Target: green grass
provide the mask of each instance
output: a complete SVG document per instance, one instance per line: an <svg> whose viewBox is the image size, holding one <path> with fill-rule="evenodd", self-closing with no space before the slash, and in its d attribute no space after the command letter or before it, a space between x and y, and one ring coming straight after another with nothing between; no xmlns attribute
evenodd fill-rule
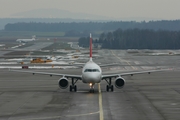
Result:
<svg viewBox="0 0 180 120"><path fill-rule="evenodd" d="M18 43L6 43L5 46L2 47L9 48L19 45Z"/></svg>
<svg viewBox="0 0 180 120"><path fill-rule="evenodd" d="M49 46L42 49L43 50L54 50L61 49L72 50L72 49L69 44L65 43L67 42L62 42L58 41Z"/></svg>
<svg viewBox="0 0 180 120"><path fill-rule="evenodd" d="M38 37L63 37L65 34L65 32L34 32L20 31L0 31L0 37L3 38L13 38L11 37L15 38L14 37L20 38L18 37L30 38L34 35L36 35Z"/></svg>

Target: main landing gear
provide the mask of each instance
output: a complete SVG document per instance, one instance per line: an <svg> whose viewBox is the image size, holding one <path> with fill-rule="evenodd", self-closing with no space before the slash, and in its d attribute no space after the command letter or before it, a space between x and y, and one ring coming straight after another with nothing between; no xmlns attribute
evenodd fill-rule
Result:
<svg viewBox="0 0 180 120"><path fill-rule="evenodd" d="M108 84L106 87L106 91L109 92L110 89L113 93L114 90L114 87L111 82L111 78L108 79L110 80L105 79Z"/></svg>
<svg viewBox="0 0 180 120"><path fill-rule="evenodd" d="M94 84L92 83L88 84L90 85L90 91L88 92L93 93L94 93Z"/></svg>
<svg viewBox="0 0 180 120"><path fill-rule="evenodd" d="M72 85L70 85L69 89L71 93L74 89L74 92L78 91L77 90L77 86L75 84L78 80L79 79L75 80L74 79L73 77L72 80Z"/></svg>

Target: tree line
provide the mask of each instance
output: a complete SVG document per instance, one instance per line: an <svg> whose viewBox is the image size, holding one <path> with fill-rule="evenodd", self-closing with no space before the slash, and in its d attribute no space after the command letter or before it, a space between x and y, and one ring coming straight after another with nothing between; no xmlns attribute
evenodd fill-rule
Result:
<svg viewBox="0 0 180 120"><path fill-rule="evenodd" d="M176 31L158 30L158 31L146 29L128 29L126 30L118 29L112 32L102 33L99 38L100 39L93 40L93 43L96 44L101 44L102 46L102 48L113 49L180 49L180 31ZM82 46L88 47L89 43L89 38L87 37L83 37L79 39L79 45Z"/></svg>
<svg viewBox="0 0 180 120"><path fill-rule="evenodd" d="M151 29L156 31L159 30L164 30L175 31L180 30L180 20L173 20L171 21L167 20L164 20L160 21L151 21L147 22L143 21L142 22L128 21L121 21L103 22L74 22L68 23L62 22L52 23L34 22L28 22L10 23L5 25L4 30L7 31L29 31L48 32L55 32L64 31L62 32L73 31L78 32L78 34L84 31L92 32L95 31L111 31L120 28L123 30L138 28L139 29Z"/></svg>

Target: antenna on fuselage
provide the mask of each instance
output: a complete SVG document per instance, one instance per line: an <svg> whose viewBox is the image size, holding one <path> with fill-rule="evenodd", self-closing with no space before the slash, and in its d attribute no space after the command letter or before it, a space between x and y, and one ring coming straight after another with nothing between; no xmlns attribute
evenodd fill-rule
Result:
<svg viewBox="0 0 180 120"><path fill-rule="evenodd" d="M90 61L92 61L92 36L90 32Z"/></svg>

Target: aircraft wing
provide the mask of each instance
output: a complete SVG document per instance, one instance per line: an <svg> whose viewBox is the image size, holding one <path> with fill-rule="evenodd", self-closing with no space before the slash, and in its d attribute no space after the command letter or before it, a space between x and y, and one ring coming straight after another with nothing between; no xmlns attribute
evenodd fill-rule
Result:
<svg viewBox="0 0 180 120"><path fill-rule="evenodd" d="M97 64L101 67L114 66L119 65L118 63L117 63L114 63L110 64ZM76 64L64 65L67 66L73 66L83 68L83 67L85 63L81 63L83 64Z"/></svg>
<svg viewBox="0 0 180 120"><path fill-rule="evenodd" d="M124 76L131 75L132 76L138 74L142 74L146 73L151 74L149 73L155 72L168 71L172 69L157 69L159 70L155 70L141 71L130 72L124 73L116 74L102 75L102 79L110 78Z"/></svg>
<svg viewBox="0 0 180 120"><path fill-rule="evenodd" d="M43 72L33 71L29 71L15 70L9 70L11 71L18 72L31 73L34 75L37 74L45 75L56 76L60 76L68 78L76 78L80 80L82 80L82 75L75 75L67 74L53 73Z"/></svg>
<svg viewBox="0 0 180 120"><path fill-rule="evenodd" d="M113 64L97 64L101 67L105 67L112 66L120 65L116 63L111 63ZM83 64L77 64L65 65L68 66L73 66L83 68L83 67L85 63Z"/></svg>

